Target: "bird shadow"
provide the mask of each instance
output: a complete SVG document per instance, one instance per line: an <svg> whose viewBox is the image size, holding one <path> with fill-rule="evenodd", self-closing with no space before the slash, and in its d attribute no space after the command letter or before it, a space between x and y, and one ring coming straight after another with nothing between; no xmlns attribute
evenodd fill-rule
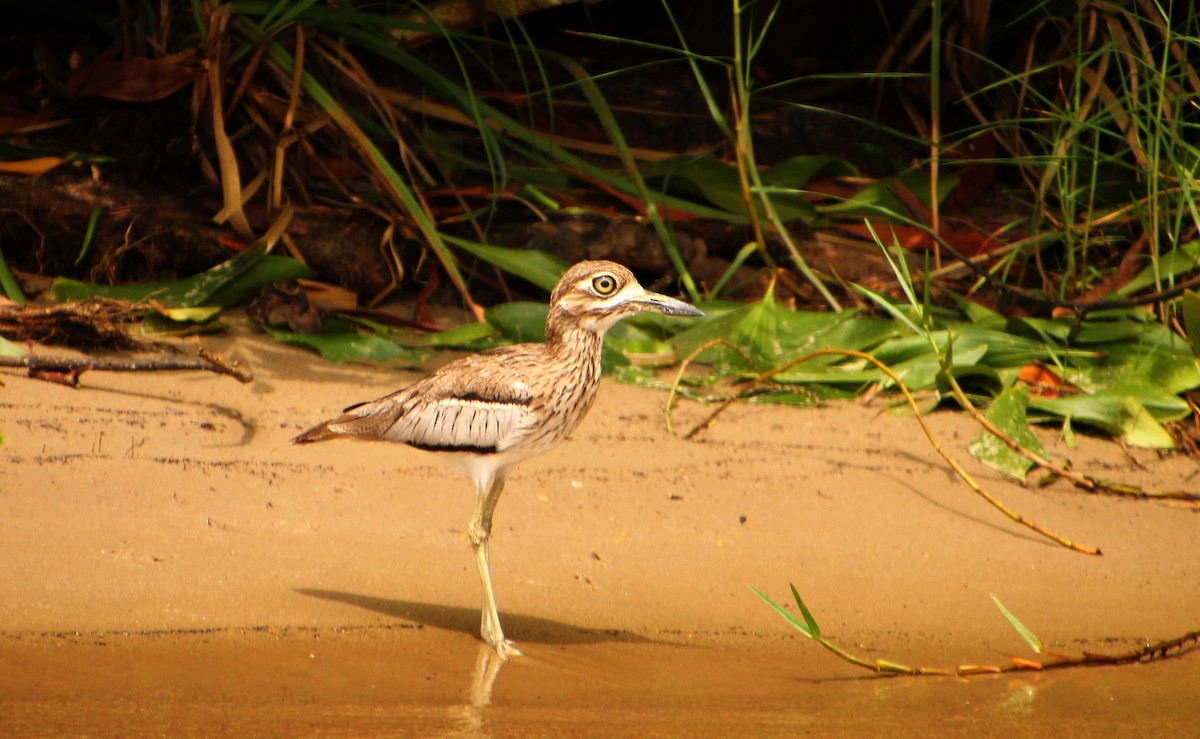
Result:
<svg viewBox="0 0 1200 739"><path fill-rule="evenodd" d="M387 599L352 593L319 589L297 588L293 592L306 596L328 601L342 603L426 626L478 636L480 627L480 609L411 601ZM531 615L501 612L501 617L506 636L518 642L554 645L581 645L616 642L621 643L667 643L619 629L594 629Z"/></svg>

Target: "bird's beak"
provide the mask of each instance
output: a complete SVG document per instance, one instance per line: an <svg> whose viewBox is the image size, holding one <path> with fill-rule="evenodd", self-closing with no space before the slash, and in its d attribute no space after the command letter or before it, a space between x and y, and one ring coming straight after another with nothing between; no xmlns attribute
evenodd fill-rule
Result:
<svg viewBox="0 0 1200 739"><path fill-rule="evenodd" d="M627 301L638 305L641 310L658 312L670 316L704 316L703 312L688 303L657 293L646 291L641 295Z"/></svg>

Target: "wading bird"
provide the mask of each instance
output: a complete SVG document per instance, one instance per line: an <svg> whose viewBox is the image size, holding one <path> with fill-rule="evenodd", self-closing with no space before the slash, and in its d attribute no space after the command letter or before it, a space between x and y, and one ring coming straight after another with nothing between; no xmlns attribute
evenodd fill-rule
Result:
<svg viewBox="0 0 1200 739"><path fill-rule="evenodd" d="M438 453L471 476L477 496L468 530L482 585L481 637L504 659L521 653L503 635L491 579L488 548L494 510L507 478L521 461L546 452L565 439L578 425L593 404L601 376L601 350L604 333L620 319L647 310L671 316L701 316L701 311L682 301L645 290L627 268L609 261L585 261L572 266L555 286L550 299L544 343L509 345L459 359L412 385L378 399L347 408L340 417L324 422L293 439L300 444L342 437L395 442Z"/></svg>

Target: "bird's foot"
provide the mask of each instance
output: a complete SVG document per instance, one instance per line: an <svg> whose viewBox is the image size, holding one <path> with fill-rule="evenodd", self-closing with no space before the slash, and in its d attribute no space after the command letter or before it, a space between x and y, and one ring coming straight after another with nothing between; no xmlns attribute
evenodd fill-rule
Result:
<svg viewBox="0 0 1200 739"><path fill-rule="evenodd" d="M502 637L495 639L484 639L495 651L501 659L506 661L511 658L523 656L522 651L511 641Z"/></svg>

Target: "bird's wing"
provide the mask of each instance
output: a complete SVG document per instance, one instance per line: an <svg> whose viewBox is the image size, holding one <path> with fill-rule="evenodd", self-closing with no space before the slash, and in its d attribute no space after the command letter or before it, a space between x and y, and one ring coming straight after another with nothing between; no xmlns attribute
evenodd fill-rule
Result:
<svg viewBox="0 0 1200 739"><path fill-rule="evenodd" d="M458 451L480 453L495 453L509 448L528 426L532 418L529 398L475 394L457 394L440 397L426 396L412 399L407 409L381 437L388 440L402 442L418 448L436 451Z"/></svg>
<svg viewBox="0 0 1200 739"><path fill-rule="evenodd" d="M342 415L298 437L297 442L316 441L335 436L346 436L393 441L432 451L497 452L509 448L537 423L534 393L525 383L513 376L511 362L503 372L488 371L499 366L494 362L480 362L478 355L462 359L409 387L373 401L348 408Z"/></svg>

